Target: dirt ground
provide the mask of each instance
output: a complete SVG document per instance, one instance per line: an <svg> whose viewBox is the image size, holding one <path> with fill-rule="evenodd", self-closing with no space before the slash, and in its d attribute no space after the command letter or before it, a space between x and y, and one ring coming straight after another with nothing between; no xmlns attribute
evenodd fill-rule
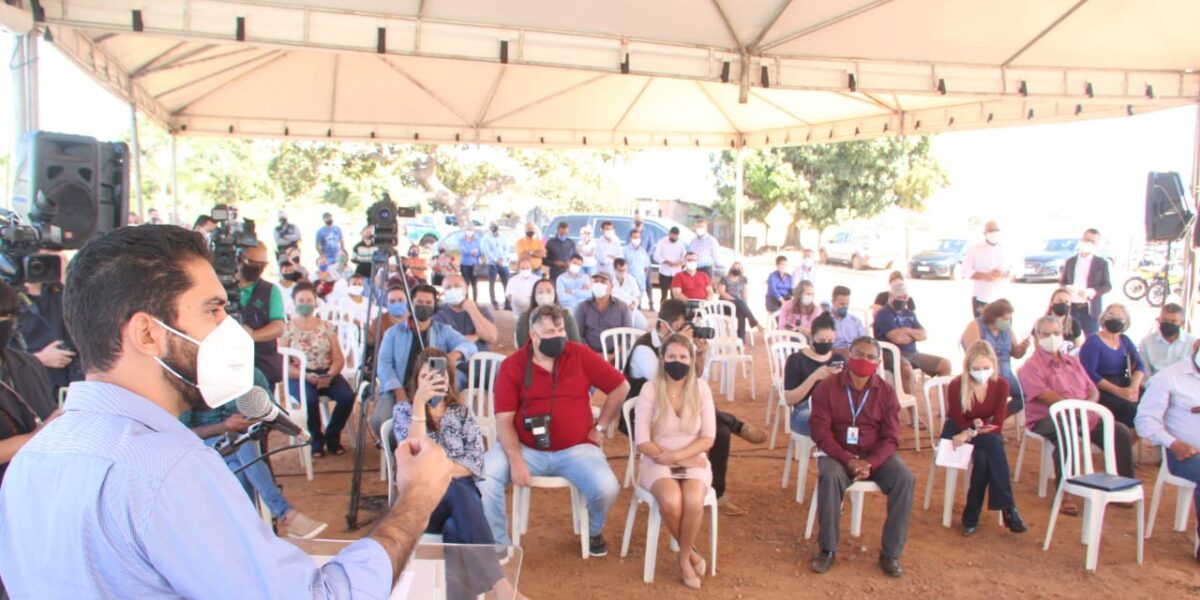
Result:
<svg viewBox="0 0 1200 600"><path fill-rule="evenodd" d="M606 522L605 533L611 552L606 558L579 559L579 539L571 534L567 490L535 490L519 589L534 598L782 598L799 594L854 599L881 592L901 597L1077 598L1095 596L1118 598L1193 598L1200 594L1200 563L1191 557L1191 534L1172 531L1176 494L1170 490L1161 504L1153 538L1146 541L1144 565L1136 564L1134 510L1110 509L1106 515L1097 573L1085 574L1080 517L1060 517L1050 551L1042 551L1052 496L1038 499L1036 487L1038 448L1035 442L1028 445L1020 482L1014 485L1018 506L1031 529L1023 535L1012 534L998 524L994 513L986 513L974 538L962 538L957 529L966 491L960 481L952 529L941 527L942 476L938 478L930 510L920 508L932 452L924 442L920 452L913 451L913 429L906 428L901 455L917 478L917 490L903 562L904 578L892 581L878 569L879 537L885 512L884 498L872 493L866 497L862 538L849 537L849 501L845 505L841 543L835 568L823 577L809 572L808 563L818 551L815 531L812 541L803 538L809 498L816 483L815 462L810 469L804 505L795 503L794 469L788 490L779 488L786 446L771 450L734 438L727 483L729 497L749 512L744 516L720 516L717 575L704 578L702 591L692 591L681 585L665 531L660 538L655 583L648 585L641 582L645 543L646 508L640 508L628 557L619 557L621 539L633 492L623 489ZM295 452L280 454L272 463L285 495L300 510L331 525L322 537L354 539L368 534L371 525L345 532L353 453L316 460L314 481L306 481ZM735 402L718 397L719 407L751 423L763 424L769 381L766 350L761 340L748 350L755 356L757 399L751 401L748 380L739 377ZM387 491L379 478L378 450L368 447L363 480L365 495L381 495ZM620 480L628 455L627 439L619 434L604 445L611 465ZM511 352L513 315L503 311L497 315L502 353ZM1149 464L1138 467L1138 477L1145 482L1147 511L1158 467ZM1015 464L1018 445L1012 428L1006 433L1010 464ZM707 524L700 534L701 551L707 556ZM359 520L372 517L364 510Z"/></svg>

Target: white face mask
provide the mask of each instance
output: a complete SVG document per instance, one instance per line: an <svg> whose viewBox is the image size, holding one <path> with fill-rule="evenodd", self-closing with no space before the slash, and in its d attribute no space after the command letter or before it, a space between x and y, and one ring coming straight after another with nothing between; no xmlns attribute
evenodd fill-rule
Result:
<svg viewBox="0 0 1200 600"><path fill-rule="evenodd" d="M603 283L593 283L591 286L591 290L593 297L599 299L604 297L608 295L608 285Z"/></svg>
<svg viewBox="0 0 1200 600"><path fill-rule="evenodd" d="M358 285L352 285L347 288L348 294L352 296L361 296L364 290L364 286Z"/></svg>
<svg viewBox="0 0 1200 600"><path fill-rule="evenodd" d="M604 237L607 239L612 240L616 239L616 234L614 230L608 230L604 232Z"/></svg>
<svg viewBox="0 0 1200 600"><path fill-rule="evenodd" d="M985 232L985 238L986 242L992 245L997 245L1000 239L1000 235L999 232Z"/></svg>
<svg viewBox="0 0 1200 600"><path fill-rule="evenodd" d="M227 317L202 340L198 341L156 319L158 323L171 332L199 347L196 366L197 382L188 381L158 357L153 357L167 372L199 390L207 406L213 410L246 393L253 386L254 368L254 343L251 337L233 317Z"/></svg>
<svg viewBox="0 0 1200 600"><path fill-rule="evenodd" d="M801 264L802 268L807 269L811 269L814 263L813 259L807 257L802 259Z"/></svg>
<svg viewBox="0 0 1200 600"><path fill-rule="evenodd" d="M697 261L688 261L686 264L686 270L690 272L695 272L698 267Z"/></svg>
<svg viewBox="0 0 1200 600"><path fill-rule="evenodd" d="M535 297L536 302L538 306L552 305L555 301L555 294L552 292L546 292L544 293L538 293Z"/></svg>
<svg viewBox="0 0 1200 600"><path fill-rule="evenodd" d="M696 231L697 236L702 237L706 234L706 227L698 227L697 226Z"/></svg>
<svg viewBox="0 0 1200 600"><path fill-rule="evenodd" d="M462 303L466 297L465 288L457 287L447 287L444 292L444 302L450 305L457 305Z"/></svg>
<svg viewBox="0 0 1200 600"><path fill-rule="evenodd" d="M1058 334L1040 338L1038 341L1040 348L1050 353L1057 353L1061 348L1063 344L1063 337Z"/></svg>
<svg viewBox="0 0 1200 600"><path fill-rule="evenodd" d="M575 264L570 264L568 270L573 275L578 275L581 270L581 265Z"/></svg>
<svg viewBox="0 0 1200 600"><path fill-rule="evenodd" d="M814 296L810 294L806 294L801 296L801 301L803 306L807 306L812 305L814 300Z"/></svg>
<svg viewBox="0 0 1200 600"><path fill-rule="evenodd" d="M1078 248L1081 255L1088 255L1092 254L1095 250L1095 244L1091 242L1084 241L1079 244Z"/></svg>
<svg viewBox="0 0 1200 600"><path fill-rule="evenodd" d="M984 383L992 377L994 370L991 368L986 368L982 369L971 369L970 375L977 383Z"/></svg>
<svg viewBox="0 0 1200 600"><path fill-rule="evenodd" d="M523 277L527 277L532 274L531 273L531 269L522 269L519 271L519 275Z"/></svg>
<svg viewBox="0 0 1200 600"><path fill-rule="evenodd" d="M639 238L631 238L630 241L630 245L634 247L639 247L641 243L641 239Z"/></svg>

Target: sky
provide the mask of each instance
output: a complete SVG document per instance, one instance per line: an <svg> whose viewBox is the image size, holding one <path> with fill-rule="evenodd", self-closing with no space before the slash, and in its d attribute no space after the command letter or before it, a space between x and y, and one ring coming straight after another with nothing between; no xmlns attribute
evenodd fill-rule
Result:
<svg viewBox="0 0 1200 600"><path fill-rule="evenodd" d="M1046 237L1075 236L1086 227L1098 227L1116 249L1140 244L1143 234L1145 184L1148 171L1178 171L1186 187L1190 185L1196 134L1197 107L1191 106L1120 118L946 133L934 136L933 148L951 183L928 201L926 211L910 220L927 237L972 234L984 220L997 219L1009 238L1023 245ZM89 135L105 141L124 137L130 126L129 106L108 93L48 44L42 44L40 53L41 127L46 130ZM707 151L693 149L649 150L638 153L619 174L618 188L633 196L701 198L714 196ZM11 151L13 111L11 77L0 77L0 152ZM0 33L0 44L11 52L11 36Z"/></svg>

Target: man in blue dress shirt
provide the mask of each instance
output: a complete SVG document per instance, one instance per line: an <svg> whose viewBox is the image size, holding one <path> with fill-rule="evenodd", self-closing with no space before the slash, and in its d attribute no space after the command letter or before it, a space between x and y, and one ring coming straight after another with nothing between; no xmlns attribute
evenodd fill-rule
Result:
<svg viewBox="0 0 1200 600"><path fill-rule="evenodd" d="M242 342L220 326L225 319L226 292L209 263L209 252L203 236L176 226L151 225L118 229L87 244L70 264L64 302L66 319L86 373L86 381L74 384L64 414L48 424L21 449L9 466L0 495L0 569L12 598L386 598L449 483L451 465L440 448L425 437L402 445L396 451L399 500L368 536L349 546L321 568L295 546L272 535L219 455L178 420L184 410L202 408L228 393L229 385L212 367L237 368L221 357ZM212 334L222 347L203 342Z"/></svg>

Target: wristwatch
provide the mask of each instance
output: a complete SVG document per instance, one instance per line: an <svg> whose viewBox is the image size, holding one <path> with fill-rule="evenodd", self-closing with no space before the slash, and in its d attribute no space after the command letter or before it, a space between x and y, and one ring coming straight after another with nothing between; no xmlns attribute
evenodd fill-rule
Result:
<svg viewBox="0 0 1200 600"><path fill-rule="evenodd" d="M595 431L596 431L602 434L606 433L606 429L607 429L605 425L600 423L596 423L594 426Z"/></svg>

